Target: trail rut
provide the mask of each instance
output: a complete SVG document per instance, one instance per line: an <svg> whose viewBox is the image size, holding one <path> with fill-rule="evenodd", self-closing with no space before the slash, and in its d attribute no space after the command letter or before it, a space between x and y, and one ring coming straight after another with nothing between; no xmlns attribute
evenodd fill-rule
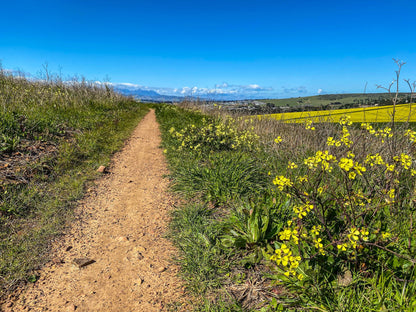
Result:
<svg viewBox="0 0 416 312"><path fill-rule="evenodd" d="M62 240L55 244L54 258L40 272L40 279L23 294L17 302L7 304L2 308L7 311L166 311L168 305L175 302L181 312L188 310L181 283L176 275L178 268L169 261L175 250L170 242L164 238L169 216L168 212L173 207L173 199L166 192L168 181L162 177L167 173L164 156L160 148L160 134L153 109L144 118L137 127L121 152L115 155L107 174L104 174L88 192L84 199L80 201L76 212L78 219L70 228ZM82 266L82 260L91 262Z"/></svg>

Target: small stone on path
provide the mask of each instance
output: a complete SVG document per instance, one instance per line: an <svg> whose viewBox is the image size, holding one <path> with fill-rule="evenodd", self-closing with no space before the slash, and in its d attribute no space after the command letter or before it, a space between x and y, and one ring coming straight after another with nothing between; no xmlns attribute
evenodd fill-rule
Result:
<svg viewBox="0 0 416 312"><path fill-rule="evenodd" d="M78 265L79 269L80 268L87 266L96 262L95 260L87 258L77 258L73 260L73 263L77 265Z"/></svg>
<svg viewBox="0 0 416 312"><path fill-rule="evenodd" d="M146 251L146 248L141 246L137 246L136 248L135 246L135 250L141 253Z"/></svg>
<svg viewBox="0 0 416 312"><path fill-rule="evenodd" d="M141 260L145 257L139 252L137 252L137 256L138 260Z"/></svg>
<svg viewBox="0 0 416 312"><path fill-rule="evenodd" d="M127 242L129 240L128 237L122 236L121 236L117 238L118 241L123 242Z"/></svg>
<svg viewBox="0 0 416 312"><path fill-rule="evenodd" d="M143 279L139 278L137 278L135 282L136 285L141 285L143 283Z"/></svg>
<svg viewBox="0 0 416 312"><path fill-rule="evenodd" d="M77 310L77 306L73 305L75 304L71 304L67 307L66 311L71 312L72 312Z"/></svg>

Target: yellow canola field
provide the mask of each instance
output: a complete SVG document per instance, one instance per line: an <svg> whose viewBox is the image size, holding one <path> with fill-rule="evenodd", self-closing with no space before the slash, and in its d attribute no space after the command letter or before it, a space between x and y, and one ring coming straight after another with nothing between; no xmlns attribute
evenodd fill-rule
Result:
<svg viewBox="0 0 416 312"><path fill-rule="evenodd" d="M332 110L311 111L274 114L264 115L258 115L259 119L270 118L290 123L302 123L307 120L311 120L314 122L338 122L340 118L346 115L349 115L352 122L368 122L372 123L381 122L392 122L393 105L388 106L378 106L363 108L344 109ZM416 103L411 104L404 104L396 105L396 111L395 122L416 122Z"/></svg>

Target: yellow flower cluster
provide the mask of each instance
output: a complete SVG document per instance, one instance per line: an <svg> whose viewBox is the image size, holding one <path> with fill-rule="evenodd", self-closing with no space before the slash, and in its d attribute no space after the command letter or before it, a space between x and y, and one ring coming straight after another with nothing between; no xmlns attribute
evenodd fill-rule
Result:
<svg viewBox="0 0 416 312"><path fill-rule="evenodd" d="M408 155L404 153L401 153L400 156L394 156L393 159L394 160L397 162L401 162L400 163L404 169L409 170L412 165L412 158Z"/></svg>
<svg viewBox="0 0 416 312"><path fill-rule="evenodd" d="M286 168L291 169L295 169L299 167L296 165L297 164L291 161L288 162L288 167Z"/></svg>
<svg viewBox="0 0 416 312"><path fill-rule="evenodd" d="M343 143L348 147L350 147L353 142L349 139L350 135L348 128L345 126L343 126L342 132L342 136L340 140Z"/></svg>
<svg viewBox="0 0 416 312"><path fill-rule="evenodd" d="M349 172L349 177L351 180L355 179L356 175L362 175L362 173L366 171L366 168L357 162L354 162L352 159L348 158L341 158L338 163L339 167L344 170L344 171Z"/></svg>
<svg viewBox="0 0 416 312"><path fill-rule="evenodd" d="M348 158L341 158L338 164L340 168L346 171L349 171L352 167L353 169L354 164L353 160Z"/></svg>
<svg viewBox="0 0 416 312"><path fill-rule="evenodd" d="M294 206L293 209L294 213L297 214L299 219L301 219L305 216L312 210L314 206L312 204L308 203L305 204L297 206Z"/></svg>
<svg viewBox="0 0 416 312"><path fill-rule="evenodd" d="M308 182L308 176L306 175L302 176L300 176L296 177L296 181L300 182L298 183Z"/></svg>
<svg viewBox="0 0 416 312"><path fill-rule="evenodd" d="M395 164L390 164L386 163L385 166L386 164L386 171L390 171L391 172L395 171Z"/></svg>
<svg viewBox="0 0 416 312"><path fill-rule="evenodd" d="M347 153L347 157L352 159L355 158L355 154L351 151L348 151Z"/></svg>
<svg viewBox="0 0 416 312"><path fill-rule="evenodd" d="M404 135L407 136L409 136L409 140L413 143L415 143L416 141L416 131L413 131L409 129L407 130L406 131Z"/></svg>
<svg viewBox="0 0 416 312"><path fill-rule="evenodd" d="M312 124L312 120L307 120L305 123L305 129L308 130L314 131L315 129L314 125L313 127Z"/></svg>
<svg viewBox="0 0 416 312"><path fill-rule="evenodd" d="M388 195L390 199L394 199L395 197L395 189L391 189L387 192L387 196Z"/></svg>
<svg viewBox="0 0 416 312"><path fill-rule="evenodd" d="M331 172L333 168L330 164L336 161L336 157L335 156L330 154L327 150L323 151L317 151L315 155L315 156L304 159L304 163L309 169L313 169L317 168L319 164L321 164L321 168L325 171Z"/></svg>
<svg viewBox="0 0 416 312"><path fill-rule="evenodd" d="M322 225L314 225L308 234L307 229L303 227L304 233L300 235L300 231L299 226L292 226L293 221L288 221L288 226L284 228L284 230L278 233L279 239L283 242L280 248L275 250L275 253L269 258L283 269L285 275L288 277L292 276L302 280L303 275L298 276L295 270L300 265L300 258L292 255L297 252L297 248L291 248L290 246L294 247L299 244L300 236L302 236L303 240L310 242L317 250L322 255L326 255L326 251L324 250L323 239L319 235L322 229ZM310 206L304 208L309 210L314 207Z"/></svg>
<svg viewBox="0 0 416 312"><path fill-rule="evenodd" d="M375 165L383 165L385 164L382 157L379 154L379 153L374 154L376 155L368 154L366 157L365 163L369 164L372 168Z"/></svg>
<svg viewBox="0 0 416 312"><path fill-rule="evenodd" d="M339 124L344 126L345 125L352 125L351 116L349 115L345 115L341 117L339 121Z"/></svg>
<svg viewBox="0 0 416 312"><path fill-rule="evenodd" d="M304 279L302 274L297 274L296 270L299 266L299 261L300 263L301 257L299 256L295 256L293 255L291 250L290 249L286 244L282 244L279 249L275 249L275 254L270 257L270 261L275 261L277 265L283 267L284 271L284 275L288 277L292 276L300 280Z"/></svg>
<svg viewBox="0 0 416 312"><path fill-rule="evenodd" d="M274 141L277 145L278 144L282 142L282 140L281 136L278 136L278 137L274 139Z"/></svg>
<svg viewBox="0 0 416 312"><path fill-rule="evenodd" d="M324 249L323 248L322 239L320 238L315 238L314 240L313 238L314 245L318 250L321 255L326 255L326 253Z"/></svg>
<svg viewBox="0 0 416 312"><path fill-rule="evenodd" d="M169 133L178 140L182 141L179 147L179 150L186 148L193 150L199 150L203 147L208 147L211 149L217 149L222 150L244 148L244 149L253 150L256 146L259 136L252 131L254 129L238 130L234 119L230 118L220 121L209 121L204 118L202 121L202 126L198 127L193 124L186 127L180 131L176 131L173 127L169 130Z"/></svg>
<svg viewBox="0 0 416 312"><path fill-rule="evenodd" d="M335 140L334 137L328 137L327 140L327 145L330 146L334 146L339 147L343 144L348 147L350 147L353 142L354 141L350 140L350 133L347 127L344 124L342 131L342 135L340 139L341 140Z"/></svg>
<svg viewBox="0 0 416 312"><path fill-rule="evenodd" d="M322 226L320 225L316 226L314 225L310 231L311 235L314 236L318 236L320 233L322 229Z"/></svg>
<svg viewBox="0 0 416 312"><path fill-rule="evenodd" d="M328 137L327 140L327 145L330 146L334 146L338 147L341 146L341 141L338 141L336 140L332 137Z"/></svg>
<svg viewBox="0 0 416 312"><path fill-rule="evenodd" d="M375 134L376 132L373 128L371 124L367 123L363 123L362 122L361 127L366 130L371 134Z"/></svg>
<svg viewBox="0 0 416 312"><path fill-rule="evenodd" d="M391 238L391 233L387 232L381 232L382 238L383 239L385 240L389 238L390 236Z"/></svg>
<svg viewBox="0 0 416 312"><path fill-rule="evenodd" d="M273 184L277 185L278 189L281 191L283 191L285 187L289 187L293 185L293 183L290 179L285 177L281 175L282 176L276 176L274 180L273 179Z"/></svg>
<svg viewBox="0 0 416 312"><path fill-rule="evenodd" d="M322 229L322 226L320 225L316 226L315 224L309 232L311 239L312 237L312 242L314 243L315 249L316 247L321 255L326 255L326 253L323 247L324 247L322 242L323 242L322 238L318 237ZM308 237L308 235L307 234L303 234L303 237Z"/></svg>
<svg viewBox="0 0 416 312"><path fill-rule="evenodd" d="M388 137L391 138L393 135L392 130L390 127L386 127L383 129L377 130L377 131L368 123L363 123L362 122L361 127L366 130L371 134L377 137L381 137L382 139L382 143L384 143L384 139Z"/></svg>
<svg viewBox="0 0 416 312"><path fill-rule="evenodd" d="M349 232L346 236L347 237L347 241L346 242L337 244L337 248L341 251L348 251L346 250L350 248L352 249L356 249L359 241L367 241L369 238L369 231L365 228L360 229L355 227L350 227Z"/></svg>
<svg viewBox="0 0 416 312"><path fill-rule="evenodd" d="M295 228L286 228L282 231L278 233L279 237L279 239L283 241L284 240L288 241L290 240L294 241L292 242L297 245L299 242L299 235L298 230L295 226ZM288 224L290 226L292 222L293 221L289 221Z"/></svg>

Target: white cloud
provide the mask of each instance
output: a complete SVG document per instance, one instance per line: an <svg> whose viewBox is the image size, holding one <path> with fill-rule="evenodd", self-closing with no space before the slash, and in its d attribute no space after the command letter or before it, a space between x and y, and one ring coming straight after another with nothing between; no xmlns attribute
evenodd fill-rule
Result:
<svg viewBox="0 0 416 312"><path fill-rule="evenodd" d="M119 83L118 85L129 87L133 87L135 88L140 87L139 85L130 83Z"/></svg>
<svg viewBox="0 0 416 312"><path fill-rule="evenodd" d="M262 88L258 85L256 84L255 84L250 84L252 85L248 85L247 88L248 89L254 89L257 90Z"/></svg>
<svg viewBox="0 0 416 312"><path fill-rule="evenodd" d="M239 85L235 85L224 82L220 84L216 84L214 88L198 87L199 86L188 87L188 86L177 88L155 87L151 87L130 83L125 82L121 83L108 83L116 88L133 91L140 90L155 91L161 95L192 96L214 98L218 96L222 98L237 98L241 99L246 98L251 98L270 97L273 90L271 87L263 87L258 84Z"/></svg>
<svg viewBox="0 0 416 312"><path fill-rule="evenodd" d="M322 90L321 88L317 90L317 93L320 94L323 92L323 88Z"/></svg>
<svg viewBox="0 0 416 312"><path fill-rule="evenodd" d="M179 92L184 95L190 92L191 88L187 87L183 87L181 91Z"/></svg>
<svg viewBox="0 0 416 312"><path fill-rule="evenodd" d="M216 84L215 87L218 88L227 88L228 87L228 83L224 82L221 84Z"/></svg>
<svg viewBox="0 0 416 312"><path fill-rule="evenodd" d="M116 88L132 90L143 89L147 89L147 87L131 83L124 82L122 83L116 83L106 82L104 83L112 86Z"/></svg>
<svg viewBox="0 0 416 312"><path fill-rule="evenodd" d="M268 92L273 91L273 88L269 87L261 87L261 86L257 84L241 85L234 85L226 83L221 83L223 84L217 84L215 88L213 93L224 94L224 93L241 94L239 93L244 94L248 93L252 95L253 95L260 92Z"/></svg>
<svg viewBox="0 0 416 312"><path fill-rule="evenodd" d="M220 84L216 84L214 88L197 87L197 86L192 87L172 88L166 88L162 91L163 90L158 90L159 93L169 95L176 95L174 94L185 96L199 96L203 97L205 96L212 97L216 95L222 95L220 96L229 95L237 96L241 97L250 96L252 97L258 95L262 92L269 92L273 90L272 88L264 88L257 84L241 85L232 85L225 82Z"/></svg>

